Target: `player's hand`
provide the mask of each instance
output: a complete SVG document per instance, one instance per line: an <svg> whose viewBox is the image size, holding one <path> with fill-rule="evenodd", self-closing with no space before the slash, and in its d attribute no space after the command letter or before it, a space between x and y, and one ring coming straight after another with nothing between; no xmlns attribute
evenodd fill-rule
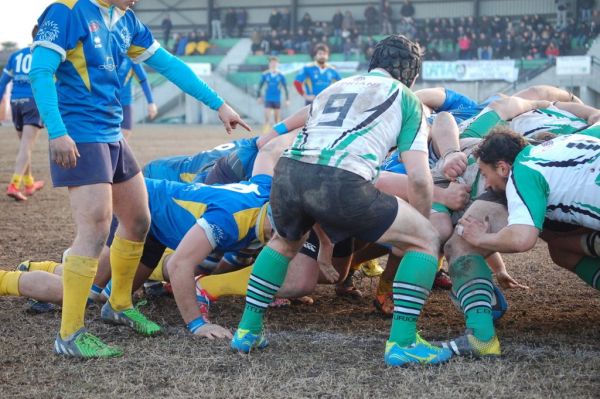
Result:
<svg viewBox="0 0 600 399"><path fill-rule="evenodd" d="M313 95L304 95L304 99L307 101L311 101L312 102L314 100L315 96Z"/></svg>
<svg viewBox="0 0 600 399"><path fill-rule="evenodd" d="M326 283L331 284L338 282L339 278L339 274L332 264L321 261L318 261L318 265L321 273Z"/></svg>
<svg viewBox="0 0 600 399"><path fill-rule="evenodd" d="M221 326L211 323L207 323L198 329L193 335L212 340L215 339L232 339L232 333L227 329Z"/></svg>
<svg viewBox="0 0 600 399"><path fill-rule="evenodd" d="M76 166L77 158L80 157L76 144L68 134L50 140L49 143L50 152L52 161L56 162L60 166L64 168L72 168Z"/></svg>
<svg viewBox="0 0 600 399"><path fill-rule="evenodd" d="M443 172L445 176L449 179L453 181L464 173L467 167L467 157L465 153L460 151L458 152L453 152L449 154L444 158L443 163Z"/></svg>
<svg viewBox="0 0 600 399"><path fill-rule="evenodd" d="M155 103L149 103L147 109L148 113L148 117L151 121L152 120L157 116L158 110L158 109Z"/></svg>
<svg viewBox="0 0 600 399"><path fill-rule="evenodd" d="M236 129L238 124L248 131L252 130L250 126L240 117L238 113L231 108L227 103L223 103L218 110L218 115L224 126L227 132L227 134L231 134L232 130Z"/></svg>
<svg viewBox="0 0 600 399"><path fill-rule="evenodd" d="M496 278L498 283L501 288L506 289L519 288L528 290L529 288L528 286L521 284L509 275L507 271L503 271L496 274Z"/></svg>
<svg viewBox="0 0 600 399"><path fill-rule="evenodd" d="M593 113L593 114L589 116L587 121L589 125L593 125L599 122L600 122L600 111L596 112Z"/></svg>
<svg viewBox="0 0 600 399"><path fill-rule="evenodd" d="M444 190L444 194L445 198L444 203L445 206L452 210L460 210L464 208L470 199L470 195L471 187L465 184L453 182L451 182L448 187Z"/></svg>
<svg viewBox="0 0 600 399"><path fill-rule="evenodd" d="M460 219L458 224L455 229L456 233L464 239L469 243L479 248L482 239L489 231L490 226L487 220L483 221L468 216Z"/></svg>

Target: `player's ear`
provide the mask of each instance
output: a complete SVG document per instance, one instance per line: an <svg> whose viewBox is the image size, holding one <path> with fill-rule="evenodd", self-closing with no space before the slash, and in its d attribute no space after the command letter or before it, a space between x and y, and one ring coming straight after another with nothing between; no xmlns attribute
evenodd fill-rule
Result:
<svg viewBox="0 0 600 399"><path fill-rule="evenodd" d="M508 163L504 161L499 161L497 165L497 169L501 175L501 176L506 178L509 176L511 169L511 165Z"/></svg>

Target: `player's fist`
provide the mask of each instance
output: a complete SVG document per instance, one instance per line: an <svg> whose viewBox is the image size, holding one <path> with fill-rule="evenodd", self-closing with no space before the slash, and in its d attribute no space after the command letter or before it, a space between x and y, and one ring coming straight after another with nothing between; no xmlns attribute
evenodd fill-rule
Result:
<svg viewBox="0 0 600 399"><path fill-rule="evenodd" d="M147 109L148 113L148 117L151 121L152 120L157 116L158 111L157 107L155 103L149 103Z"/></svg>

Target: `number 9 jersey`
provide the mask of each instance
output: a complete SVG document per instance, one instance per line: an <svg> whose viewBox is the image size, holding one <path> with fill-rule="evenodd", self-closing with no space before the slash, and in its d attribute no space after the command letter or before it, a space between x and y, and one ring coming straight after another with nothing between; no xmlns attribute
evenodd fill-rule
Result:
<svg viewBox="0 0 600 399"><path fill-rule="evenodd" d="M427 152L428 129L420 101L407 87L387 74L376 70L367 74L343 79L328 88L316 97L312 105L306 125L299 133L292 146L285 152L283 156L303 162L339 168L355 173L370 181L377 177L379 169L390 149L397 146L400 153L414 150Z"/></svg>

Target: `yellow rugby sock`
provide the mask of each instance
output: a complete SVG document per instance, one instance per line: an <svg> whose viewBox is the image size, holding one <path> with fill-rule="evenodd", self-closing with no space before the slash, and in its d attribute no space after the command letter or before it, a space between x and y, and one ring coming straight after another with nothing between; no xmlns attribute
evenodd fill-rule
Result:
<svg viewBox="0 0 600 399"><path fill-rule="evenodd" d="M19 280L22 272L18 271L10 271L0 270L0 296L20 296L19 285Z"/></svg>
<svg viewBox="0 0 600 399"><path fill-rule="evenodd" d="M144 242L137 242L131 241L115 236L110 249L110 258L112 278L112 290L109 300L113 310L120 311L133 307L132 296L132 290L133 282L140 260L143 250Z"/></svg>
<svg viewBox="0 0 600 399"><path fill-rule="evenodd" d="M18 174L13 174L11 181L11 184L18 188L20 187L23 179L23 176Z"/></svg>
<svg viewBox="0 0 600 399"><path fill-rule="evenodd" d="M70 255L66 257L63 273L63 293L62 316L60 332L61 338L66 339L84 326L85 309L88 296L91 287L98 267L98 259L74 255Z"/></svg>
<svg viewBox="0 0 600 399"><path fill-rule="evenodd" d="M29 264L29 271L43 271L54 274L55 269L61 264L53 261L30 261Z"/></svg>
<svg viewBox="0 0 600 399"><path fill-rule="evenodd" d="M165 280L163 270L164 266L164 262L167 256L175 252L171 249L170 248L166 248L163 254L156 267L148 278L149 280L156 281L163 281Z"/></svg>
<svg viewBox="0 0 600 399"><path fill-rule="evenodd" d="M35 181L33 176L30 174L28 174L23 176L23 183L27 188L27 186L31 186L33 185Z"/></svg>
<svg viewBox="0 0 600 399"><path fill-rule="evenodd" d="M197 280L197 284L199 283L201 288L204 289L211 299L216 299L222 296L245 296L247 292L248 281L252 272L253 267L249 266L237 271L221 274L205 276Z"/></svg>

